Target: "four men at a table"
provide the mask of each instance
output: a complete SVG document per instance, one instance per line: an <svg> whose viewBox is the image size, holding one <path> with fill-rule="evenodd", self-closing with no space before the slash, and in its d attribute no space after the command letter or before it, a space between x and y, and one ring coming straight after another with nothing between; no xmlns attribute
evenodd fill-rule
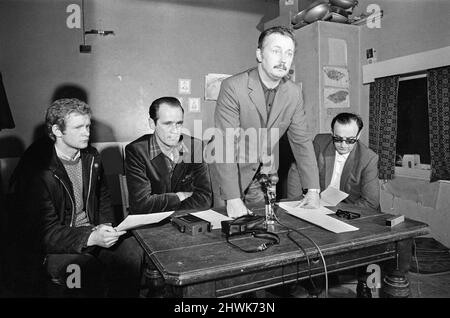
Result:
<svg viewBox="0 0 450 318"><path fill-rule="evenodd" d="M225 201L228 215L235 218L249 213L246 204L262 203L264 198L259 180L260 174L275 174L278 167L276 146L280 137L286 132L296 161L289 172L289 197L299 197L303 188L306 193L300 202L301 206L313 208L319 206L319 192L331 185L349 194L347 202L375 209L379 208L377 156L359 141L363 124L359 116L345 113L333 118L331 135L317 134L313 144L309 137L301 87L287 78L295 52L295 40L291 31L283 26L265 30L259 38L256 53L258 66L224 80L221 87L215 112L216 137L204 147L203 141L181 133L185 113L177 97L163 97L156 99L149 108L149 124L154 133L145 135L127 145L125 155L127 184L129 193L130 213L137 214L169 211L206 210L212 206L213 198L210 169L214 169L221 198ZM48 138L26 151L18 170L15 188L22 213L27 216L34 249L46 266L47 273L57 283L67 278L66 266L75 263L91 274L87 278L96 279L95 275L105 266L111 274L120 268L122 275L108 277L123 286L138 285L137 280L124 281L121 277L138 277L142 262L142 252L132 236L113 229L118 222L114 218L104 181L101 163L97 152L89 145L90 110L86 104L73 98L54 102L47 113ZM214 164L205 161L205 152L215 153L221 144L230 145L228 129L233 129L231 147L236 151L231 162L216 155ZM245 142L245 135L254 128L257 142ZM124 290L124 294L131 296L135 295L132 287Z"/></svg>

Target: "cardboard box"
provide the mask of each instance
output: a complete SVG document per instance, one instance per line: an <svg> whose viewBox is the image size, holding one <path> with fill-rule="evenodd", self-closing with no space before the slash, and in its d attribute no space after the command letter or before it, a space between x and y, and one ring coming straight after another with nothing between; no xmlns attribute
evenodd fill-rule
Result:
<svg viewBox="0 0 450 318"><path fill-rule="evenodd" d="M411 168L420 169L420 155L418 154L404 154L402 160L402 166L407 168Z"/></svg>

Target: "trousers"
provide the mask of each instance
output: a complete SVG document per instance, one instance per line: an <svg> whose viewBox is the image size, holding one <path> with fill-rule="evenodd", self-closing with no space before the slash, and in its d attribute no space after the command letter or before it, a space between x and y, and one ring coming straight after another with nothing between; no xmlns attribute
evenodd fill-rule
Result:
<svg viewBox="0 0 450 318"><path fill-rule="evenodd" d="M71 290L72 294L84 297L138 297L143 266L144 256L143 250L132 234L128 233L119 239L115 245L109 248L96 247L92 251L80 254L48 254L44 263L45 268L53 283L60 285L64 285Z"/></svg>

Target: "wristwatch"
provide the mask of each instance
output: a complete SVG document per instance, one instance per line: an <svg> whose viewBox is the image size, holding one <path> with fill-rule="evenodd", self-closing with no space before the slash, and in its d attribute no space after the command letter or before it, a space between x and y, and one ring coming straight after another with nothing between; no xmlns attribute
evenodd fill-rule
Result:
<svg viewBox="0 0 450 318"><path fill-rule="evenodd" d="M319 194L320 193L320 189L307 189L308 191L309 193L309 191L318 193Z"/></svg>

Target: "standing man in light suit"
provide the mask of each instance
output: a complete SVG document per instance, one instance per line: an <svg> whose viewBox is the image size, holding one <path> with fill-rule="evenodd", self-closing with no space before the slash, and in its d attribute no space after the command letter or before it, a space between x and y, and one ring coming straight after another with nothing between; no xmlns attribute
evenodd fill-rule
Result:
<svg viewBox="0 0 450 318"><path fill-rule="evenodd" d="M311 140L307 131L307 124L302 95L302 88L287 78L295 54L295 39L291 30L284 27L273 27L261 33L256 51L258 66L228 78L222 82L215 111L215 124L219 136L225 136L225 140L217 137L215 142L223 142L228 145L226 152L233 150L239 153L234 162L225 161L217 162L214 166L222 199L226 201L227 214L234 218L250 213L245 204L264 202L264 198L258 178L260 173L271 174L277 171L276 145L280 137L287 131L288 138L302 178L302 182L308 190L300 205L306 207L319 207L319 185L318 170ZM252 130L256 131L258 142L248 142L246 146L244 133L250 135ZM228 131L233 130L239 131L234 136L234 149L231 149ZM214 147L214 141L208 145ZM265 162L264 158L272 158Z"/></svg>

